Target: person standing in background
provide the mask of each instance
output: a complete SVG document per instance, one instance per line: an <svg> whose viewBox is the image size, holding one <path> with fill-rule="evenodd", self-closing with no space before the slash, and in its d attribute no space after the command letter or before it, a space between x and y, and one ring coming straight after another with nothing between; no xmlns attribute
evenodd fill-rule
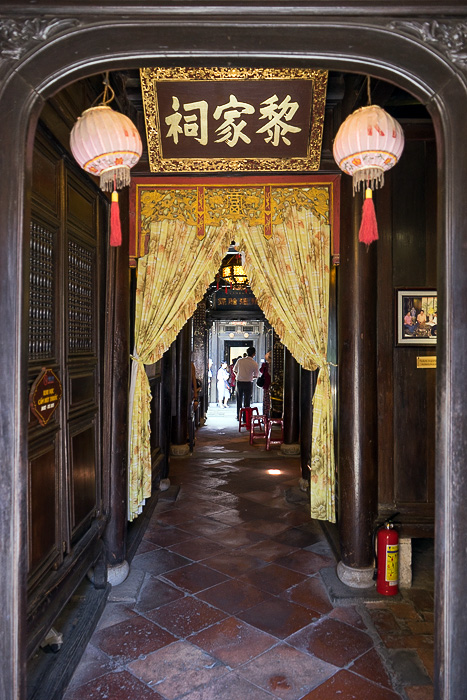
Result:
<svg viewBox="0 0 467 700"><path fill-rule="evenodd" d="M247 351L247 356L239 359L234 366L233 371L236 377L237 409L237 420L239 420L240 410L243 407L250 407L253 384L253 379L258 376L259 370L258 363L253 359L256 353L255 348L249 347Z"/></svg>
<svg viewBox="0 0 467 700"><path fill-rule="evenodd" d="M227 363L224 361L219 369L217 373L217 381L218 403L219 407L227 408L228 401L230 397L230 392L228 384L229 374L227 367Z"/></svg>
<svg viewBox="0 0 467 700"><path fill-rule="evenodd" d="M228 381L231 393L231 396L235 391L236 381L236 377L233 371L233 368L238 358L234 358L228 369L229 373L229 381Z"/></svg>
<svg viewBox="0 0 467 700"><path fill-rule="evenodd" d="M268 351L265 356L265 358L259 370L261 374L264 378L263 389L263 415L270 417L270 396L271 376L270 371L271 351Z"/></svg>

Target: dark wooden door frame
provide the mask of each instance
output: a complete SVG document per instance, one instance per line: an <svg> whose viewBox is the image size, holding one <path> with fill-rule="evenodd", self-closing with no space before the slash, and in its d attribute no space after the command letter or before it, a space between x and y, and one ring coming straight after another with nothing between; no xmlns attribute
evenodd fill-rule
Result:
<svg viewBox="0 0 467 700"><path fill-rule="evenodd" d="M465 127L467 100L465 46L457 47L456 36L464 36L467 17L465 7L454 1L440 4L427 0L401 5L346 1L333 8L321 3L285 3L272 13L270 2L227 3L164 7L159 3L100 3L84 2L79 6L64 0L39 8L22 1L3 6L1 13L0 111L2 118L0 217L0 323L5 332L0 335L0 448L2 456L0 534L5 565L0 569L0 594L5 610L0 646L0 697L25 699L25 645L27 396L26 390L28 274L27 264L29 203L33 138L40 109L48 97L71 81L107 69L145 65L192 65L309 66L371 74L399 85L428 107L437 133L439 186L438 287L440 310L438 354L437 427L436 564L436 647L435 698L449 700L461 697L464 689L464 651L467 645L464 582L467 572L467 553L463 541L467 484L464 461L467 450L467 415L465 354L467 347L467 319L455 309L456 300L467 297L467 201L464 195L467 142Z"/></svg>

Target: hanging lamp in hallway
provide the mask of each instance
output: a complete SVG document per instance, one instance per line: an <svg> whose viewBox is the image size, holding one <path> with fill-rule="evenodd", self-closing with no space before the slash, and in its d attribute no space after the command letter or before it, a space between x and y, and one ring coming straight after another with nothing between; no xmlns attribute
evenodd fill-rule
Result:
<svg viewBox="0 0 467 700"><path fill-rule="evenodd" d="M112 191L110 231L110 245L117 246L121 244L121 230L117 190L130 185L130 170L140 159L142 152L142 143L138 130L128 117L112 109L108 103L114 99L114 93L109 84L108 73L103 81L105 87L101 104L84 111L73 127L70 137L71 150L75 159L84 170L100 178L100 188L104 191Z"/></svg>
<svg viewBox="0 0 467 700"><path fill-rule="evenodd" d="M359 234L359 240L368 245L373 241L378 239L377 225L372 196L373 190L384 186L384 172L390 169L398 162L404 147L404 135L401 125L381 107L371 104L370 93L370 82L368 77L368 106L359 108L347 117L338 130L333 147L333 156L340 169L352 176L354 193L359 190L362 182L366 184L365 197Z"/></svg>
<svg viewBox="0 0 467 700"><path fill-rule="evenodd" d="M221 284L228 284L234 289L243 289L247 287L249 283L246 273L243 266L242 256L241 253L235 253L224 258L221 269Z"/></svg>

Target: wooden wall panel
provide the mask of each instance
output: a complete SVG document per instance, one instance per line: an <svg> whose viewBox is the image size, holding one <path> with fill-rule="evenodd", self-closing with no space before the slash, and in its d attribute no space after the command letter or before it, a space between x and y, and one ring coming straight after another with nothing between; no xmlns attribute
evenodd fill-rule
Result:
<svg viewBox="0 0 467 700"><path fill-rule="evenodd" d="M28 504L30 513L29 530L29 575L32 576L40 565L46 563L50 565L56 562L60 555L59 529L57 522L59 517L58 508L58 457L55 443L51 443L42 453L36 455L29 460Z"/></svg>
<svg viewBox="0 0 467 700"><path fill-rule="evenodd" d="M436 288L436 176L434 143L430 140L430 132L425 130L422 138L412 138L417 132L412 128L401 160L386 178L386 187L375 195L380 235L378 258L378 416L379 508L381 516L399 510L403 523L433 523L434 515L435 391L436 369L417 369L417 356L435 355L436 347L395 346L395 295L397 288Z"/></svg>
<svg viewBox="0 0 467 700"><path fill-rule="evenodd" d="M88 426L70 436L70 456L72 503L72 525L73 535L96 513L96 471L97 467L96 460L96 435L94 426Z"/></svg>

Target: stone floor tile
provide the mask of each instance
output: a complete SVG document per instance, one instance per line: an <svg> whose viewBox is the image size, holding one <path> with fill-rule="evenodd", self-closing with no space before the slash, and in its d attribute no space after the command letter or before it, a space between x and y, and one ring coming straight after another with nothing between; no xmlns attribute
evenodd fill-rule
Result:
<svg viewBox="0 0 467 700"><path fill-rule="evenodd" d="M212 533L210 539L219 542L226 547L241 547L247 545L249 545L267 538L266 534L249 530L244 530L237 526L228 528L221 531Z"/></svg>
<svg viewBox="0 0 467 700"><path fill-rule="evenodd" d="M425 634L434 635L434 623L430 621L418 620L407 620L407 625L411 632L416 635L421 634Z"/></svg>
<svg viewBox="0 0 467 700"><path fill-rule="evenodd" d="M392 602L388 604L388 605L393 615L397 618L407 620L421 620L420 614L416 610L413 604L408 602L402 602L400 603Z"/></svg>
<svg viewBox="0 0 467 700"><path fill-rule="evenodd" d="M111 672L79 687L66 691L63 700L110 700L127 700L135 698L139 700L165 700L160 694L155 692L128 672L125 670L118 672Z"/></svg>
<svg viewBox="0 0 467 700"><path fill-rule="evenodd" d="M419 657L432 681L433 681L434 677L434 653L433 649L429 648L420 648L416 650L419 656Z"/></svg>
<svg viewBox="0 0 467 700"><path fill-rule="evenodd" d="M135 610L142 613L165 605L183 597L184 593L170 585L152 576L147 576L144 581L139 593L137 600L134 606Z"/></svg>
<svg viewBox="0 0 467 700"><path fill-rule="evenodd" d="M322 556L314 553L299 549L295 552L291 553L280 559L276 560L276 564L286 567L303 574L312 575L318 572L321 568L328 567L334 564L334 559Z"/></svg>
<svg viewBox="0 0 467 700"><path fill-rule="evenodd" d="M275 486L272 492L264 489L255 491L246 492L242 493L242 497L260 503L264 503L270 501L273 494L280 495L280 491L279 487Z"/></svg>
<svg viewBox="0 0 467 700"><path fill-rule="evenodd" d="M320 534L307 532L299 528L292 528L274 537L273 539L284 544L296 547L303 548L314 544L320 540Z"/></svg>
<svg viewBox="0 0 467 700"><path fill-rule="evenodd" d="M197 597L218 608L225 611L231 615L234 615L246 610L264 601L272 598L272 596L258 588L247 583L236 580L228 580L224 582L197 594Z"/></svg>
<svg viewBox="0 0 467 700"><path fill-rule="evenodd" d="M277 643L277 639L253 627L234 617L231 617L191 637L190 641L232 668L238 667L267 650Z"/></svg>
<svg viewBox="0 0 467 700"><path fill-rule="evenodd" d="M246 572L259 567L264 566L264 562L256 553L251 551L250 547L246 547L239 550L235 550L210 557L203 562L204 565L232 577L238 576Z"/></svg>
<svg viewBox="0 0 467 700"><path fill-rule="evenodd" d="M383 642L388 648L393 649L401 648L414 649L422 648L433 649L434 645L434 637L431 635L417 635L398 633L388 633L381 635Z"/></svg>
<svg viewBox="0 0 467 700"><path fill-rule="evenodd" d="M184 696L182 700L271 700L274 696L251 684L235 672L231 672L222 678Z"/></svg>
<svg viewBox="0 0 467 700"><path fill-rule="evenodd" d="M424 667L416 651L411 649L396 649L388 651L392 666L400 682L404 686L412 686L431 685L431 680Z"/></svg>
<svg viewBox="0 0 467 700"><path fill-rule="evenodd" d="M146 613L148 618L176 636L184 638L205 628L225 618L226 613L191 596L188 596Z"/></svg>
<svg viewBox="0 0 467 700"><path fill-rule="evenodd" d="M387 688L392 689L392 683L386 667L376 649L371 649L360 657L350 666L349 670Z"/></svg>
<svg viewBox="0 0 467 700"><path fill-rule="evenodd" d="M167 700L173 700L210 682L223 676L227 673L226 667L207 653L185 641L180 641L172 644L133 662L128 667L132 673L159 693Z"/></svg>
<svg viewBox="0 0 467 700"><path fill-rule="evenodd" d="M330 619L336 619L351 625L366 632L367 626L363 620L359 611L353 606L348 606L344 607L340 607L334 608L329 614Z"/></svg>
<svg viewBox="0 0 467 700"><path fill-rule="evenodd" d="M198 537L170 546L168 550L185 557L193 561L200 561L219 553L223 552L226 548L221 543L202 537Z"/></svg>
<svg viewBox="0 0 467 700"><path fill-rule="evenodd" d="M401 626L390 610L372 607L367 605L368 611L376 628L380 634L384 633L401 632Z"/></svg>
<svg viewBox="0 0 467 700"><path fill-rule="evenodd" d="M91 644L88 644L79 664L69 684L69 689L79 686L106 674L118 668L117 664L113 661L103 652Z"/></svg>
<svg viewBox="0 0 467 700"><path fill-rule="evenodd" d="M229 509L212 515L210 518L215 521L231 527L232 526L240 525L254 518L253 514L248 515L246 512L241 511L237 509Z"/></svg>
<svg viewBox="0 0 467 700"><path fill-rule="evenodd" d="M226 576L203 565L195 563L164 574L164 579L166 579L179 588L189 593L193 594L222 582L226 580Z"/></svg>
<svg viewBox="0 0 467 700"><path fill-rule="evenodd" d="M194 536L186 531L175 527L165 526L158 524L154 527L152 527L152 522L144 534L144 539L161 547L166 547L192 538Z"/></svg>
<svg viewBox="0 0 467 700"><path fill-rule="evenodd" d="M405 691L409 700L433 700L434 696L434 691L433 686L420 686L406 687Z"/></svg>
<svg viewBox="0 0 467 700"><path fill-rule="evenodd" d="M142 654L147 654L176 640L174 636L151 621L139 616L96 632L92 637L92 644L102 650L112 659L122 664L135 659Z"/></svg>
<svg viewBox="0 0 467 700"><path fill-rule="evenodd" d="M136 555L143 554L150 551L154 551L154 550L159 548L159 545L157 545L143 538L140 543L137 549L136 554Z"/></svg>
<svg viewBox="0 0 467 700"><path fill-rule="evenodd" d="M301 650L315 655L327 662L337 666L344 667L374 646L370 636L360 630L335 620L324 618L300 631L288 639L288 643Z"/></svg>
<svg viewBox="0 0 467 700"><path fill-rule="evenodd" d="M225 529L229 526L227 524L216 521L208 517L201 517L194 520L190 521L189 525L190 535L197 536L202 536L209 538L212 533ZM171 546L168 544L164 546Z"/></svg>
<svg viewBox="0 0 467 700"><path fill-rule="evenodd" d="M96 628L96 631L106 628L133 617L137 617L137 613L130 608L131 603L110 602L108 601Z"/></svg>
<svg viewBox="0 0 467 700"><path fill-rule="evenodd" d="M434 598L433 593L425 589L415 588L411 588L402 590L403 598L409 600L419 612L428 611L433 613L434 603Z"/></svg>
<svg viewBox="0 0 467 700"><path fill-rule="evenodd" d="M341 700L401 700L401 696L392 690L380 686L348 671L344 670L333 676L318 687L302 698L302 700L330 700L334 698Z"/></svg>
<svg viewBox="0 0 467 700"><path fill-rule="evenodd" d="M277 595L287 589L304 581L306 576L272 563L265 566L242 575L239 579L258 587L274 595Z"/></svg>
<svg viewBox="0 0 467 700"><path fill-rule="evenodd" d="M273 522L269 519L259 519L255 520L250 520L242 525L241 528L243 530L261 533L266 535L271 538L283 532L289 528L288 524L283 522Z"/></svg>
<svg viewBox="0 0 467 700"><path fill-rule="evenodd" d="M135 556L132 562L132 570L138 569L156 576L172 570L177 569L190 563L190 560L186 558L165 549L159 549L152 552L148 552L144 554Z"/></svg>
<svg viewBox="0 0 467 700"><path fill-rule="evenodd" d="M301 629L313 621L314 617L314 612L309 609L286 600L273 597L271 599L263 602L237 615L241 619L253 626L279 638L284 639Z"/></svg>
<svg viewBox="0 0 467 700"><path fill-rule="evenodd" d="M309 691L333 675L339 669L315 657L299 651L287 645L283 644L277 646L261 655L238 669L238 673L254 684L273 694L274 696L283 700L299 700Z"/></svg>
<svg viewBox="0 0 467 700"><path fill-rule="evenodd" d="M330 602L324 585L322 581L318 576L308 578L295 586L284 591L280 596L311 609L322 614L326 614L334 609Z"/></svg>
<svg viewBox="0 0 467 700"><path fill-rule="evenodd" d="M277 542L271 539L272 540L265 540L242 549L243 552L253 555L266 562L272 562L291 553L292 552L297 551L297 548Z"/></svg>

